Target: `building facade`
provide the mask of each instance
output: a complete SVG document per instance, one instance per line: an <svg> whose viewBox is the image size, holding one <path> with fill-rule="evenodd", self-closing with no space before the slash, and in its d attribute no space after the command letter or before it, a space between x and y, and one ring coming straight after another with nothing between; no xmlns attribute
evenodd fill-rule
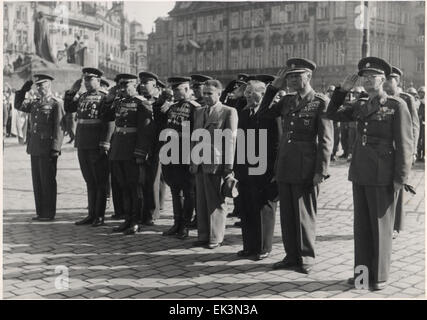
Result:
<svg viewBox="0 0 427 320"><path fill-rule="evenodd" d="M147 49L148 36L144 32L141 24L135 21L130 23L130 59L131 69L134 74L138 74L140 71L147 70L148 66L147 59L148 51L147 53L148 47Z"/></svg>
<svg viewBox="0 0 427 320"><path fill-rule="evenodd" d="M277 2L177 2L167 19L156 20L156 31L149 36L149 68L163 77L181 74L202 73L211 75L226 82L234 78L237 73L261 73L276 74L288 58L295 56L312 59L317 63L318 67L313 76L314 86L319 89L326 89L327 85L341 81L339 76L354 72L358 61L361 57L362 35L365 24L363 18L369 13L370 54L387 59L390 63L402 67L405 74L404 80L418 82L423 80L417 76L422 68L420 61L417 65L415 57L412 64L407 58L409 52L418 51L413 55L424 57L424 50L420 47L414 48L416 41L421 42L421 37L412 39L413 29L421 28L413 25L416 11L424 24L424 11L419 8L421 2L369 2L369 10L364 11L360 1L349 2L345 1L299 2L284 1Z"/></svg>

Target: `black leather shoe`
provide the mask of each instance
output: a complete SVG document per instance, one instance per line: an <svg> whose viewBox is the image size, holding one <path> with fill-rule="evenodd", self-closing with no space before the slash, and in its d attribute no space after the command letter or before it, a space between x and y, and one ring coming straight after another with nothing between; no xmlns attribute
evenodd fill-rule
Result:
<svg viewBox="0 0 427 320"><path fill-rule="evenodd" d="M104 218L95 218L92 224L92 227L98 227L104 225Z"/></svg>
<svg viewBox="0 0 427 320"><path fill-rule="evenodd" d="M308 264L302 264L299 269L300 272L306 274L310 274L312 271L313 266Z"/></svg>
<svg viewBox="0 0 427 320"><path fill-rule="evenodd" d="M204 246L208 245L209 242L207 241L203 241L199 240L192 243L194 244L191 244L195 247L206 247Z"/></svg>
<svg viewBox="0 0 427 320"><path fill-rule="evenodd" d="M150 219L151 220L146 220L146 221L142 223L142 225L147 226L153 226L155 225L154 221Z"/></svg>
<svg viewBox="0 0 427 320"><path fill-rule="evenodd" d="M123 215L119 215L115 214L111 216L111 219L114 220L121 220L125 218L125 216Z"/></svg>
<svg viewBox="0 0 427 320"><path fill-rule="evenodd" d="M250 251L246 250L241 250L237 252L237 256L242 257L248 257L252 255L252 253Z"/></svg>
<svg viewBox="0 0 427 320"><path fill-rule="evenodd" d="M355 285L354 278L355 277L352 277L347 280L347 284L353 286Z"/></svg>
<svg viewBox="0 0 427 320"><path fill-rule="evenodd" d="M269 256L270 253L268 252L264 252L266 253L261 253L257 254L255 260L259 261L265 259Z"/></svg>
<svg viewBox="0 0 427 320"><path fill-rule="evenodd" d="M234 223L234 226L240 228L241 228L241 221L238 221Z"/></svg>
<svg viewBox="0 0 427 320"><path fill-rule="evenodd" d="M39 219L39 216L34 216L36 217L32 217L31 220L36 221L40 220Z"/></svg>
<svg viewBox="0 0 427 320"><path fill-rule="evenodd" d="M177 236L178 239L183 240L187 239L189 236L189 229L187 228L183 228L183 229L178 231Z"/></svg>
<svg viewBox="0 0 427 320"><path fill-rule="evenodd" d="M37 221L44 222L49 222L54 220L54 218L50 217L39 217Z"/></svg>
<svg viewBox="0 0 427 320"><path fill-rule="evenodd" d="M164 236L168 236L175 235L178 233L179 229L179 228L178 224L174 224L171 228L161 234Z"/></svg>
<svg viewBox="0 0 427 320"><path fill-rule="evenodd" d="M92 224L93 220L94 221L93 217L89 216L87 217L82 220L75 222L75 225L87 225Z"/></svg>
<svg viewBox="0 0 427 320"><path fill-rule="evenodd" d="M207 247L207 248L212 249L214 249L219 247L223 244L221 243L209 243Z"/></svg>
<svg viewBox="0 0 427 320"><path fill-rule="evenodd" d="M124 230L123 234L126 235L133 235L137 233L140 229L140 227L136 224L133 225L128 228L129 229Z"/></svg>
<svg viewBox="0 0 427 320"><path fill-rule="evenodd" d="M125 221L122 223L117 227L113 228L113 232L122 232L129 228L130 227L130 223L129 221Z"/></svg>
<svg viewBox="0 0 427 320"><path fill-rule="evenodd" d="M193 219L190 223L188 227L190 229L197 229L197 219L195 219L197 218Z"/></svg>
<svg viewBox="0 0 427 320"><path fill-rule="evenodd" d="M372 290L377 291L379 291L385 289L387 285L387 282L374 282L371 287L372 287Z"/></svg>
<svg viewBox="0 0 427 320"><path fill-rule="evenodd" d="M292 260L287 257L286 256L283 260L273 264L272 268L275 270L282 269L288 269L296 267L298 265L297 262Z"/></svg>

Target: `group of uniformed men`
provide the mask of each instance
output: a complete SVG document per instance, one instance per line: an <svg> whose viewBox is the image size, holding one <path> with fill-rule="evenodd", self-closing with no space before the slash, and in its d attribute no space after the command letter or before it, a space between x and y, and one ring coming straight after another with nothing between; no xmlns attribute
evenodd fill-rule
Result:
<svg viewBox="0 0 427 320"><path fill-rule="evenodd" d="M31 89L32 81L27 82L17 94L17 109L31 113L31 134L27 151L30 155L38 221L52 221L55 215L56 201L56 164L63 138L59 125L65 113L77 112L77 126L75 141L81 171L87 186L88 200L88 216L75 225L90 224L94 227L103 225L109 171L111 175L115 215L124 215L124 222L113 230L133 235L145 225L152 225L158 200L160 172L172 191L174 225L162 234L187 239L192 224L197 223L198 239L193 245L213 249L220 246L224 239L226 215L225 200L237 177L239 196L233 200L241 220L243 249L236 254L241 257L253 257L257 260L265 259L271 251L277 201L279 200L282 237L287 257L273 265L274 269L294 269L307 274L311 272L315 261L315 233L319 185L329 177L328 170L334 143L333 121L358 123L348 178L353 184L355 261L355 277L348 281L355 284L358 275L357 266L365 266L369 274L369 286L376 291L384 288L389 274L393 226L403 222L402 189L412 190L407 183L419 133L419 121L411 95L397 92L402 71L379 58L369 57L360 60L357 74L349 76L333 92L330 98L313 90L310 83L316 64L306 59L291 58L277 76L241 74L224 89L219 81L203 75L169 78L170 89L152 72L141 72L138 77L131 74L119 74L115 79L116 85L107 92L100 87L102 71L94 68L83 68L83 79L76 82L65 94L64 102L52 97L50 88L53 78L42 73L34 76L40 98L32 101L25 100L25 93ZM211 141L212 153L210 162L194 163L184 148L180 148L178 162L160 164L159 153L165 142L159 139L164 129L178 132L180 145L190 141L185 133L204 128L212 139L216 130L230 129L233 134L225 137L224 145L219 149ZM247 157L243 163L235 163L236 133L238 129L255 131L255 151L259 152L258 138L262 129L267 129L267 169L262 175L250 175L252 163ZM357 99L347 99L358 81L367 94ZM205 143L201 136L199 141L191 141L192 150ZM81 93L82 80L87 92ZM293 93L284 94L287 86ZM191 221L194 210L197 216Z"/></svg>

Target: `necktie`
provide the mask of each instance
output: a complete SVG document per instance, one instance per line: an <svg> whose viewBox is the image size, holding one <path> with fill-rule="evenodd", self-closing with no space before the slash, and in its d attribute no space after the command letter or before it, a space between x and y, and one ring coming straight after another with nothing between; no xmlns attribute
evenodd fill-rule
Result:
<svg viewBox="0 0 427 320"><path fill-rule="evenodd" d="M253 117L255 113L253 108L251 108L250 111L250 117Z"/></svg>

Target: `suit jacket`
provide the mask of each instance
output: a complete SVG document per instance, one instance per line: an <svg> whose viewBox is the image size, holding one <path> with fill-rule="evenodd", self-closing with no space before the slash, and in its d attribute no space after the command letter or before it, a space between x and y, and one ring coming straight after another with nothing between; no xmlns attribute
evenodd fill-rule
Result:
<svg viewBox="0 0 427 320"><path fill-rule="evenodd" d="M342 106L347 92L338 87L332 95L327 112L328 118L338 121L357 121L357 131L349 173L349 180L360 185L385 186L392 185L394 181L401 184L406 183L412 162L413 140L412 120L408 108L403 100L398 97L387 96L385 93L372 99L368 98L361 98L353 103Z"/></svg>
<svg viewBox="0 0 427 320"><path fill-rule="evenodd" d="M420 123L416 106L416 102L414 98L410 94L402 92L399 95L400 98L405 101L406 104L410 113L412 122L413 138L413 153L416 154L419 135L420 133Z"/></svg>
<svg viewBox="0 0 427 320"><path fill-rule="evenodd" d="M325 112L328 101L327 97L312 90L302 100L298 102L296 93L286 95L276 104L270 105L278 90L272 86L269 86L262 100L259 112L261 117L272 118L281 117L283 132L281 139L276 165L276 177L278 182L297 184L311 184L315 173L327 176L333 145L333 123L325 117Z"/></svg>
<svg viewBox="0 0 427 320"><path fill-rule="evenodd" d="M62 100L51 96L43 99L39 98L31 101L26 100L22 101L22 95L26 96L24 91L18 91L17 94L18 98L15 107L16 109L30 114L30 122L31 124L29 140L27 144L27 153L34 156L49 156L50 151L56 151L60 153L63 139L63 132L61 128L61 123L65 114Z"/></svg>
<svg viewBox="0 0 427 320"><path fill-rule="evenodd" d="M271 181L274 175L274 168L278 150L279 144L280 118L264 118L259 116L259 112L257 112L252 116L250 116L250 108L245 108L239 113L238 126L245 134L245 146L244 163L239 163L235 161L235 174L240 184L249 184L259 189L264 189ZM255 151L255 156L260 157L260 161L265 161L266 169L265 173L258 175L249 175L249 168L261 166L258 164L250 164L248 160L247 153L249 148L247 143L248 135L248 130L254 130L255 134L255 150L251 150L251 153ZM260 155L259 135L262 129L267 130L267 135L266 154ZM236 154L236 158L240 155Z"/></svg>
<svg viewBox="0 0 427 320"><path fill-rule="evenodd" d="M209 161L203 161L199 164L193 162L193 156L191 160L192 172L200 172L223 175L225 169L232 170L233 166L237 132L238 118L237 111L219 102L211 107L210 114L207 106L201 107L194 110L194 121L193 134L198 129L204 129L211 141L206 141L202 136L196 141L192 141L192 153L195 148L200 149L204 144L211 152ZM216 132L225 134L225 139L218 139L217 145L215 144L214 135L216 129ZM224 129L229 129L224 133Z"/></svg>

